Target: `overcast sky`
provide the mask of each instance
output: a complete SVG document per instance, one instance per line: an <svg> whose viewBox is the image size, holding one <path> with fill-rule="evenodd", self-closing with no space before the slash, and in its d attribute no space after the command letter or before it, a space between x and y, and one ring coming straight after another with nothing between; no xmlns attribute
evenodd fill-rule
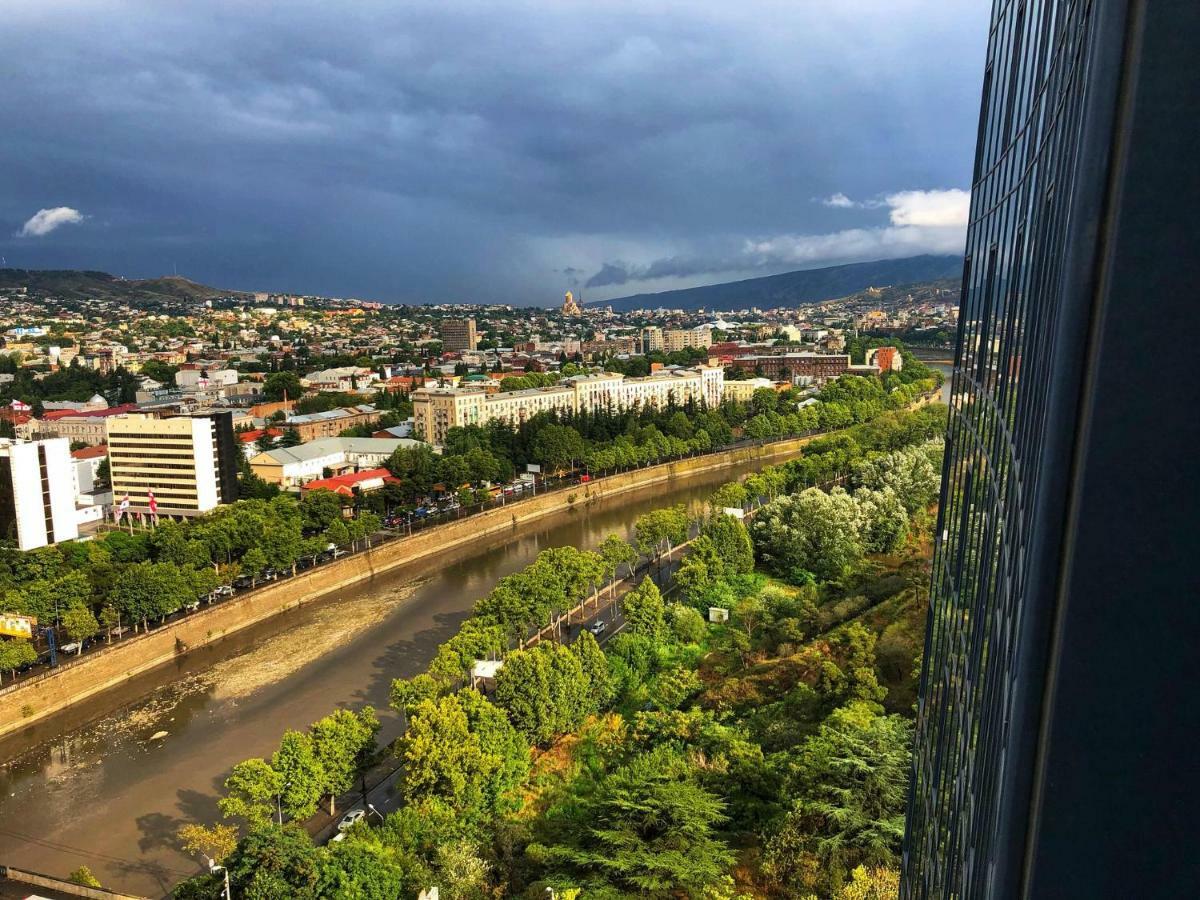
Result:
<svg viewBox="0 0 1200 900"><path fill-rule="evenodd" d="M787 0L780 2L609 0L337 2L110 2L18 0L5 4L0 32L0 253L11 267L100 269L133 277L178 273L221 287L305 292L400 301L556 304L569 286L594 299L850 261L960 250L990 5L982 0Z"/></svg>

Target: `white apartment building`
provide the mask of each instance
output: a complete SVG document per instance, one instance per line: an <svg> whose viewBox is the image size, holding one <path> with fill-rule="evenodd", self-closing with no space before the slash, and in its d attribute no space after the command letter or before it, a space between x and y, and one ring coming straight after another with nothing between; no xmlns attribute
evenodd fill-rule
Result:
<svg viewBox="0 0 1200 900"><path fill-rule="evenodd" d="M0 438L0 537L14 540L20 550L30 550L78 537L74 498L74 480L68 440L64 437L37 441L18 441Z"/></svg>
<svg viewBox="0 0 1200 900"><path fill-rule="evenodd" d="M683 405L691 401L716 408L723 399L724 371L720 366L703 366L691 369L677 368L662 369L644 378L627 378L622 374L602 373L570 377L558 386L489 394L475 388L442 387L421 389L413 393L415 435L435 445L443 444L450 428L502 421L514 427L538 413L552 411L569 412L628 409L634 407L662 408L672 403Z"/></svg>
<svg viewBox="0 0 1200 900"><path fill-rule="evenodd" d="M576 390L570 386L552 386L554 387L534 388L486 395L483 404L487 421L502 421L514 427L539 413L552 411L572 412L578 409Z"/></svg>

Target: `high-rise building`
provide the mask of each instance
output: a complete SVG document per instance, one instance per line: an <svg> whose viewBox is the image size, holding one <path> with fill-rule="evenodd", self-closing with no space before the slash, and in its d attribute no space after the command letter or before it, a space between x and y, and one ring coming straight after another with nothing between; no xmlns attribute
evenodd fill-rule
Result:
<svg viewBox="0 0 1200 900"><path fill-rule="evenodd" d="M40 441L18 441L0 438L0 540L12 540L20 550L28 550L79 537L75 512L73 467L67 438L54 438Z"/></svg>
<svg viewBox="0 0 1200 900"><path fill-rule="evenodd" d="M1191 0L996 0L992 16L976 149L959 327L903 860L902 893L906 898L1184 897L1200 891L1195 743L1200 685L1195 523L1200 514L1195 407L1183 398L1196 373L1185 344L1200 328L1193 292L1200 241L1194 211L1200 188L1195 149L1198 143L1200 5Z"/></svg>
<svg viewBox="0 0 1200 900"><path fill-rule="evenodd" d="M479 345L474 317L465 319L446 319L442 321L440 330L444 351L454 352L467 351L475 351Z"/></svg>
<svg viewBox="0 0 1200 900"><path fill-rule="evenodd" d="M233 432L231 412L161 418L138 414L113 417L107 420L107 437L114 501L120 503L128 496L128 511L136 513L155 513L160 516L195 516L237 499L239 460L239 450Z"/></svg>

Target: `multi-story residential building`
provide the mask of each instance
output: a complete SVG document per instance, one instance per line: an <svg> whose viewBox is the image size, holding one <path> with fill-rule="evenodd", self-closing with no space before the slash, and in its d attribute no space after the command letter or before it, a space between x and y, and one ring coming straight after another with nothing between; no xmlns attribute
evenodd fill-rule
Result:
<svg viewBox="0 0 1200 900"><path fill-rule="evenodd" d="M320 439L289 448L277 448L257 454L249 460L253 472L268 482L289 489L297 488L312 481L333 475L381 466L398 448L418 445L417 441L408 439L354 438L333 437Z"/></svg>
<svg viewBox="0 0 1200 900"><path fill-rule="evenodd" d="M1196 406L1184 399L1196 376L1191 353L1151 352L1200 329L1194 295L1200 236L1195 220L1200 69L1193 55L1200 28L1200 4L1192 2L997 0L992 8L963 272L961 304L904 844L902 898L1171 898L1196 896L1200 887L1196 723L1200 721L1196 532L1200 511Z"/></svg>
<svg viewBox="0 0 1200 900"><path fill-rule="evenodd" d="M557 386L498 392L486 396L483 405L486 421L500 421L515 427L537 414L547 412L573 412L578 408L576 392L572 386L561 385Z"/></svg>
<svg viewBox="0 0 1200 900"><path fill-rule="evenodd" d="M448 387L426 387L413 392L411 396L413 404L414 434L419 438L433 444L439 445L443 443L450 428L471 425L481 425L485 423L484 403L487 395L483 389L463 389Z"/></svg>
<svg viewBox="0 0 1200 900"><path fill-rule="evenodd" d="M342 408L316 413L293 416L285 420L284 427L296 430L302 441L306 442L327 437L336 437L343 431L352 427L373 425L379 420L381 413L374 406L364 404L353 407Z"/></svg>
<svg viewBox="0 0 1200 900"><path fill-rule="evenodd" d="M429 387L414 392L414 433L426 441L440 445L451 428L485 424L491 421L502 421L515 426L539 413L553 411L565 412L615 410L636 407L664 407L671 403L681 405L694 402L716 407L723 397L724 372L720 366L703 366L694 369L672 368L664 369L644 378L627 378L622 374L602 373L570 377L558 386L490 394L476 388Z"/></svg>
<svg viewBox="0 0 1200 900"><path fill-rule="evenodd" d="M74 481L68 440L63 437L37 441L17 441L0 438L0 539L13 540L20 550L29 550L78 537L74 497Z"/></svg>
<svg viewBox="0 0 1200 900"><path fill-rule="evenodd" d="M850 356L842 354L832 354L809 352L798 352L773 355L755 355L734 357L731 361L732 366L742 371L751 372L760 372L763 376L777 380L788 380L794 378L803 378L821 381L836 378L847 373L850 365Z"/></svg>
<svg viewBox="0 0 1200 900"><path fill-rule="evenodd" d="M124 404L114 407L55 410L45 411L40 419L30 419L17 429L18 436L25 438L43 438L62 437L73 443L77 442L91 446L105 444L106 422L110 417L124 415L137 410L136 404Z"/></svg>
<svg viewBox="0 0 1200 900"><path fill-rule="evenodd" d="M865 364L876 366L881 373L891 371L900 371L903 366L903 359L897 347L886 346L871 349L866 352Z"/></svg>
<svg viewBox="0 0 1200 900"><path fill-rule="evenodd" d="M466 318L464 319L446 319L441 322L440 332L444 351L454 352L465 351L475 351L478 346L478 340L476 328L476 322L474 318Z"/></svg>
<svg viewBox="0 0 1200 900"><path fill-rule="evenodd" d="M663 332L664 349L668 352L676 352L687 348L706 349L712 345L712 327L706 325L691 329L669 329Z"/></svg>
<svg viewBox="0 0 1200 900"><path fill-rule="evenodd" d="M234 435L231 413L226 412L160 418L137 413L106 419L111 481L115 501L122 502L128 496L130 513L148 512L163 516L195 516L236 500L240 450Z"/></svg>
<svg viewBox="0 0 1200 900"><path fill-rule="evenodd" d="M728 380L723 383L723 399L739 402L747 402L751 400L755 391L764 388L773 388L775 383L770 378L761 377L741 380Z"/></svg>
<svg viewBox="0 0 1200 900"><path fill-rule="evenodd" d="M649 326L642 329L641 336L641 349L643 354L648 354L652 352L661 351L665 348L663 329L657 326Z"/></svg>

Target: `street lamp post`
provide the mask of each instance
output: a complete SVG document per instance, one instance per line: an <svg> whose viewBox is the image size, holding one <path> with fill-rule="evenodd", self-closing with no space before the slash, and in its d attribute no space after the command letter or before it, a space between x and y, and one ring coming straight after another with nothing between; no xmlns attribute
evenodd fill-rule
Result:
<svg viewBox="0 0 1200 900"><path fill-rule="evenodd" d="M277 803L278 823L281 828L282 826L282 814L281 801L282 791L287 789L291 784L292 782L288 781L283 786L280 793L277 796Z"/></svg>
<svg viewBox="0 0 1200 900"><path fill-rule="evenodd" d="M210 861L209 870L211 874L215 874L219 872L223 873L224 879L224 894L225 900L232 900L229 875L227 868L224 866L215 864L215 862Z"/></svg>

